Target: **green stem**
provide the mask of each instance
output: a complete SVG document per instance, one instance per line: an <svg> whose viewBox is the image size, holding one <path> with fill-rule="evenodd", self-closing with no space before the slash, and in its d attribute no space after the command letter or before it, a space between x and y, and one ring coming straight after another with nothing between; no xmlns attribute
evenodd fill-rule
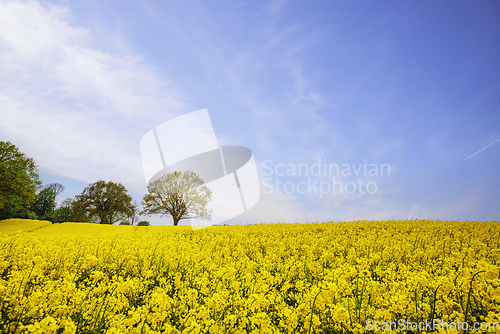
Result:
<svg viewBox="0 0 500 334"><path fill-rule="evenodd" d="M485 270L482 270L473 275L473 276L471 279L470 286L468 294L468 298L467 303L465 315L465 322L467 322L468 318L469 307L470 303L470 299L472 292L472 286L474 278L479 274L485 272Z"/></svg>
<svg viewBox="0 0 500 334"><path fill-rule="evenodd" d="M319 295L322 291L320 290L316 295L313 302L311 311L310 322L308 333L309 334L310 334L312 326L312 319L314 312L314 308L316 300Z"/></svg>

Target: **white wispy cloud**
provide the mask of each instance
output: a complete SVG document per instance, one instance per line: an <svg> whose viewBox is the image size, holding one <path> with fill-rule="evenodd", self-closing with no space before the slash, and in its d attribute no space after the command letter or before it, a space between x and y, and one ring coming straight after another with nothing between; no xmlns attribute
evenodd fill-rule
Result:
<svg viewBox="0 0 500 334"><path fill-rule="evenodd" d="M183 98L164 78L158 78L153 68L137 55L110 51L109 46L101 47L102 41L90 31L73 24L70 10L66 7L32 1L1 1L0 9L0 140L9 140L20 147L28 155L34 157L42 171L87 182L103 179L125 182L133 190L142 189L144 183L139 151L139 138L154 126L180 114L185 105Z"/></svg>

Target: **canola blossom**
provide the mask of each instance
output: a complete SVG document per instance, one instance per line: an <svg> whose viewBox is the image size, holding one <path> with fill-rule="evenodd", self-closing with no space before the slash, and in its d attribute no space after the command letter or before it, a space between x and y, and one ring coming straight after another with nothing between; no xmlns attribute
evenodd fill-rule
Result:
<svg viewBox="0 0 500 334"><path fill-rule="evenodd" d="M74 223L52 224L42 221L13 219L0 221L0 332L5 333L381 333L401 333L401 330L366 326L376 323L385 324L404 319L417 322L438 319L447 321L500 323L500 228L497 222L475 222L416 220L334 222L299 224L266 224L235 226L215 226L197 231L184 227L151 226L143 227ZM459 332L450 329L437 332ZM469 333L481 332L470 328Z"/></svg>

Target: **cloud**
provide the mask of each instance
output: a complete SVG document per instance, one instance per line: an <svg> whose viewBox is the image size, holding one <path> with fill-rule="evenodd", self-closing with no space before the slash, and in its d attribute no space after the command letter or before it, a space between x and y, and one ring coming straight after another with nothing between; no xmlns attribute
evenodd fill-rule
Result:
<svg viewBox="0 0 500 334"><path fill-rule="evenodd" d="M165 78L158 78L153 68L137 55L114 52L90 31L73 25L71 13L67 7L49 4L43 5L35 1L2 1L0 7L0 140L9 140L35 159L42 171L86 182L93 182L101 179L128 182L127 188L142 189L144 181L140 159L139 148L140 138L154 126L180 114L185 107L184 99Z"/></svg>

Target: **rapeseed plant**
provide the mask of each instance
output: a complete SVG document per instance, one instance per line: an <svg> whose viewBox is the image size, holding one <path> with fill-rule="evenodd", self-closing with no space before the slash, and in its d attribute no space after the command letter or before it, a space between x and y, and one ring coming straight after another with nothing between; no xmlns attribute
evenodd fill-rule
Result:
<svg viewBox="0 0 500 334"><path fill-rule="evenodd" d="M494 222L460 222L423 220L334 222L303 224L265 224L242 226L215 226L194 232L187 227L137 226L115 226L80 223L51 224L47 222L24 220L0 221L0 332L8 333L366 333L367 320L390 323L403 319L419 322L428 319L441 319L445 321L500 322L500 227Z"/></svg>

